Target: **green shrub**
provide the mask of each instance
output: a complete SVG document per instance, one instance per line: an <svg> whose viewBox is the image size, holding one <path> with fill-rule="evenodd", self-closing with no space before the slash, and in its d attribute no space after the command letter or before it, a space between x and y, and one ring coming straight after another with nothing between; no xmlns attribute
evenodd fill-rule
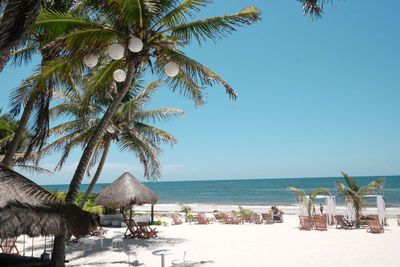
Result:
<svg viewBox="0 0 400 267"><path fill-rule="evenodd" d="M158 220L157 221L153 221L148 224L151 225L155 225L159 226L163 224L164 223Z"/></svg>

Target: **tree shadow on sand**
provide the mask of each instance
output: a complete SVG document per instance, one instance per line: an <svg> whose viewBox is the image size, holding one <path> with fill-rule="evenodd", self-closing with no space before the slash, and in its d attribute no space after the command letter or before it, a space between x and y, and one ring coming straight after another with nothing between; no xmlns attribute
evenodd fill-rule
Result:
<svg viewBox="0 0 400 267"><path fill-rule="evenodd" d="M111 250L131 255L132 256L138 248L145 248L150 250L154 250L162 248L166 246L173 246L187 241L186 239L176 238L172 238L159 237L152 239L129 239L123 238L124 248L113 250L112 247L112 238L103 238L103 248L101 248L101 242L100 238L96 239L92 239L94 243L92 248L90 248L82 242L68 244L67 249L67 260L72 261L78 260L83 258L101 256L105 252ZM85 265L95 265L95 263L85 263ZM121 261L120 264L127 263L128 265L128 261ZM80 266L79 265L69 265L72 266Z"/></svg>

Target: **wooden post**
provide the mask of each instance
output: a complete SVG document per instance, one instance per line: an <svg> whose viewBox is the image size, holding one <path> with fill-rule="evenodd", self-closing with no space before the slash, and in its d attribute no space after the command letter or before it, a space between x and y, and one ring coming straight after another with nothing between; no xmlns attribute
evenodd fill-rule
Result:
<svg viewBox="0 0 400 267"><path fill-rule="evenodd" d="M151 207L151 222L155 221L154 220L154 204L152 204Z"/></svg>

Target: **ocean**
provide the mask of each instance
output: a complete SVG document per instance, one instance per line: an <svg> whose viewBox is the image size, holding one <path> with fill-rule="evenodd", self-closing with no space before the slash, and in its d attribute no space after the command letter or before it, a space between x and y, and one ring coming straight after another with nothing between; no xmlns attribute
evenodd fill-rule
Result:
<svg viewBox="0 0 400 267"><path fill-rule="evenodd" d="M336 177L334 178L288 178L266 179L226 180L184 181L162 182L144 182L144 184L157 193L160 197L160 204L180 203L189 204L194 203L217 204L246 205L271 205L275 204L284 205L292 205L297 203L295 195L293 191L288 191L286 187L293 186L303 190L308 193L317 188L323 187L328 189L332 194L337 196L337 204L343 204L344 200L336 191L334 183L335 180L346 184L343 177ZM392 206L400 206L400 176L386 176L384 189L379 193L384 196L387 207ZM359 185L363 186L376 179L382 176L374 177L355 177ZM70 185L42 185L49 190L67 191ZM93 193L99 193L102 187L109 185L109 183L95 185ZM80 192L85 192L89 184L82 184ZM373 205L377 201L373 199L367 199L367 204Z"/></svg>

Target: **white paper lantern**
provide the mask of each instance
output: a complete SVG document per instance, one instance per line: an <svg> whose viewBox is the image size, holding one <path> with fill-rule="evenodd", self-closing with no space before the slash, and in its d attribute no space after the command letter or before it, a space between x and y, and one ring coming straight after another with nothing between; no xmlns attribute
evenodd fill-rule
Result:
<svg viewBox="0 0 400 267"><path fill-rule="evenodd" d="M98 56L96 55L89 55L84 57L84 63L90 68L91 68L97 65L98 61Z"/></svg>
<svg viewBox="0 0 400 267"><path fill-rule="evenodd" d="M124 47L122 45L118 44L113 44L108 48L108 52L109 56L113 59L118 60L122 58L124 53Z"/></svg>
<svg viewBox="0 0 400 267"><path fill-rule="evenodd" d="M172 61L171 61L165 65L164 70L166 75L170 77L174 77L178 74L180 70L178 64Z"/></svg>
<svg viewBox="0 0 400 267"><path fill-rule="evenodd" d="M114 71L113 76L114 80L118 82L122 82L125 81L126 77L126 72L121 69L118 69Z"/></svg>
<svg viewBox="0 0 400 267"><path fill-rule="evenodd" d="M139 52L141 51L143 47L143 42L138 38L134 37L129 40L129 42L128 49L132 52Z"/></svg>

